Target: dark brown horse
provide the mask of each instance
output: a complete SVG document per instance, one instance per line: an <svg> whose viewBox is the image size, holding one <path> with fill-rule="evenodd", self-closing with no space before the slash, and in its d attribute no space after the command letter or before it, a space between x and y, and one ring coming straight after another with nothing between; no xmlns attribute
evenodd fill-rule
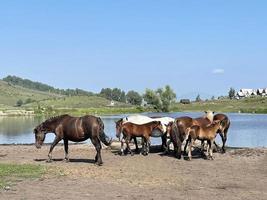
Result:
<svg viewBox="0 0 267 200"><path fill-rule="evenodd" d="M63 139L64 143L65 153L65 160L69 162L68 151L68 141L79 142L87 140L89 137L91 140L93 145L95 146L97 153L95 157L95 162L99 165L103 164L101 156L101 142L108 146L111 144L111 140L108 139L104 132L104 125L101 119L97 117L88 115L81 117L72 117L68 115L62 115L60 116L54 117L47 120L39 125L34 129L35 139L35 144L37 148L41 148L42 145L45 139L46 133L54 133L56 137L55 138L50 148L48 156L48 162L52 162L52 152L54 147Z"/></svg>
<svg viewBox="0 0 267 200"><path fill-rule="evenodd" d="M151 136L154 129L158 129L162 132L164 132L162 125L160 121L153 121L148 123L140 125L134 124L130 122L125 123L122 125L122 129L123 137L125 140L127 147L128 151L133 155L133 154L130 148L129 143L132 137L142 137L144 140L143 149L143 153L144 155L148 155L150 143L150 136Z"/></svg>
<svg viewBox="0 0 267 200"><path fill-rule="evenodd" d="M219 135L220 134L222 141L223 145L222 143L222 153L225 153L225 144L227 140L227 134L230 127L230 120L226 115L222 114L217 114L214 116L214 120L217 120L222 121L221 127L222 128L218 130ZM218 146L215 142L216 147L218 147Z"/></svg>

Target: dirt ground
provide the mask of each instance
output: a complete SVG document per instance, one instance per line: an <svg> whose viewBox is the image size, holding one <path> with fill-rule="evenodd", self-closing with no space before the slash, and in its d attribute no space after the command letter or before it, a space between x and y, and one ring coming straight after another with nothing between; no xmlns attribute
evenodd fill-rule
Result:
<svg viewBox="0 0 267 200"><path fill-rule="evenodd" d="M70 162L66 163L62 161L64 155L63 146L59 145L55 148L53 154L54 162L50 163L45 162L48 152L49 146L45 145L39 150L32 145L0 145L0 163L28 163L46 166L52 173L47 173L42 178L31 180L22 180L18 182L8 190L0 189L0 199L31 199L120 199L157 199L161 200L166 199L179 199L192 200L190 199L220 200L224 199L231 200L246 200L267 199L267 148L251 149L228 149L226 154L215 153L215 161L205 160L196 153L192 161L183 160L179 160L171 156L162 155L155 150L146 157L138 154L133 156L118 156L116 148L102 150L103 166L99 167L94 164L93 159L95 155L95 150L87 144L70 145Z"/></svg>

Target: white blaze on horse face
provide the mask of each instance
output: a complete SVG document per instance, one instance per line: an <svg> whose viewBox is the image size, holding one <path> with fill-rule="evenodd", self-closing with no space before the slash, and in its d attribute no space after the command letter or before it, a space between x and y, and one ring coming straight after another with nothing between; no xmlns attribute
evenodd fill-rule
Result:
<svg viewBox="0 0 267 200"><path fill-rule="evenodd" d="M212 123L214 116L214 112L212 111L205 111L205 113L204 117L208 118Z"/></svg>

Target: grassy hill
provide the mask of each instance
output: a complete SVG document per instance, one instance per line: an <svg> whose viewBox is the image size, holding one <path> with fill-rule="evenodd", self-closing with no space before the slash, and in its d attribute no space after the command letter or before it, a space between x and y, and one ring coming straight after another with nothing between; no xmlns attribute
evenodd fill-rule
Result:
<svg viewBox="0 0 267 200"><path fill-rule="evenodd" d="M0 107L10 107L15 106L18 100L20 99L24 102L28 99L29 101L29 99L37 101L48 99L59 98L63 96L61 95L60 95L52 93L33 90L26 88L10 84L4 81L0 80Z"/></svg>
<svg viewBox="0 0 267 200"><path fill-rule="evenodd" d="M80 95L74 96L62 95L50 92L41 91L35 90L12 84L2 80L0 80L0 111L3 110L34 110L38 114L59 114L66 113L79 115L84 114L105 114L122 113L139 112L136 108L128 104L116 102L112 108L110 105L110 101L105 98L94 95L89 96L87 95ZM18 100L22 100L23 104L19 107L16 106Z"/></svg>

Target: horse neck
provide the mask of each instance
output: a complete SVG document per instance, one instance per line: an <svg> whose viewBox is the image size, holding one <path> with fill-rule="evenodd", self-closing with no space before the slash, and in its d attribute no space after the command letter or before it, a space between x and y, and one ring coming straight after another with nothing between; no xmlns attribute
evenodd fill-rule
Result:
<svg viewBox="0 0 267 200"><path fill-rule="evenodd" d="M61 123L64 116L60 117L56 117L51 119L49 119L43 123L43 125L47 131L51 132L55 132L56 127Z"/></svg>
<svg viewBox="0 0 267 200"><path fill-rule="evenodd" d="M212 125L211 125L207 127L204 128L204 129L209 131L210 132L211 132L216 135L217 130L218 130L220 125L218 124L214 124Z"/></svg>
<svg viewBox="0 0 267 200"><path fill-rule="evenodd" d="M158 125L159 124L155 123L151 122L150 128L151 130L155 129Z"/></svg>

